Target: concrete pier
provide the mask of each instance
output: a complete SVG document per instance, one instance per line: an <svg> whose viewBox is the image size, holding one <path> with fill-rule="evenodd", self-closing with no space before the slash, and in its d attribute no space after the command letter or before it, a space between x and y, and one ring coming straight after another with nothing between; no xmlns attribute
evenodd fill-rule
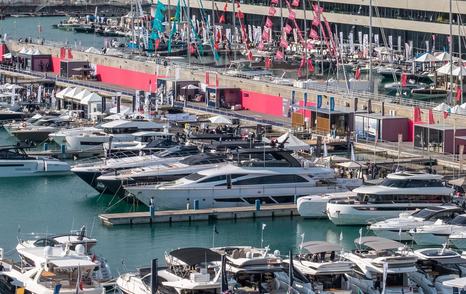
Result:
<svg viewBox="0 0 466 294"><path fill-rule="evenodd" d="M299 216L297 209L295 204L274 204L261 206L260 210L256 210L256 206L225 208L219 208L192 210L176 210L156 211L154 217L151 217L149 212L134 212L126 213L100 214L99 218L102 224L107 226L120 225L146 224L159 223L189 222L198 221L225 220L248 219L272 217L290 217Z"/></svg>

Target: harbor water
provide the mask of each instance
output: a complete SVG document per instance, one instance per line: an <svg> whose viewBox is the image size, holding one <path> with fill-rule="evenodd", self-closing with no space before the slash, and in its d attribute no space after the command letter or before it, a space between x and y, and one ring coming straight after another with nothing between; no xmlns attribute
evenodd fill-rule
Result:
<svg viewBox="0 0 466 294"><path fill-rule="evenodd" d="M1 203L0 208L0 247L4 247L6 254L14 254L18 236L31 237L28 233L63 233L86 225L90 234L99 240L95 250L107 258L115 275L142 265L148 265L153 257L163 258L164 252L181 247L193 246L248 245L260 246L262 223L267 224L264 233L264 246L268 245L273 250L277 249L286 254L290 248L296 250L299 246L303 232L305 240L325 240L342 244L347 248L352 248L354 239L358 237L358 227L337 227L327 220L305 220L299 217L266 218L260 219L219 221L214 223L202 222L147 225L104 227L98 220L98 214L104 212L110 206L109 212L128 211L135 208L126 203L112 205L118 201L111 195L100 195L77 177L73 175L58 177L16 178L0 180ZM14 140L2 129L0 133L0 145L12 144ZM344 238L340 242L341 232ZM218 233L214 232L214 224Z"/></svg>

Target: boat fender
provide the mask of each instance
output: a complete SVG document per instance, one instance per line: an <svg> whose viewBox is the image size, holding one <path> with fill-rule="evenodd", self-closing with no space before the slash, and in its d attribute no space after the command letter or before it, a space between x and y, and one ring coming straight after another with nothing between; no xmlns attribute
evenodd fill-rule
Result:
<svg viewBox="0 0 466 294"><path fill-rule="evenodd" d="M48 170L48 163L45 159L44 161L44 171L47 172Z"/></svg>
<svg viewBox="0 0 466 294"><path fill-rule="evenodd" d="M82 244L78 244L75 248L76 253L81 256L84 256L85 254L85 249L83 245Z"/></svg>
<svg viewBox="0 0 466 294"><path fill-rule="evenodd" d="M279 257L281 253L280 252L279 250L275 250L273 253L273 254L275 257Z"/></svg>

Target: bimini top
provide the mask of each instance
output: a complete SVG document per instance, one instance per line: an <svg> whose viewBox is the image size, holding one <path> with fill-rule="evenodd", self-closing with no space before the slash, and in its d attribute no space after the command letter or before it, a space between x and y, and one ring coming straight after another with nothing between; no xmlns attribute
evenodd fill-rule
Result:
<svg viewBox="0 0 466 294"><path fill-rule="evenodd" d="M374 236L369 236L365 237L354 239L354 243L363 246L370 248L377 251L380 251L392 249L397 249L404 246L402 243L388 239Z"/></svg>
<svg viewBox="0 0 466 294"><path fill-rule="evenodd" d="M305 242L303 245L303 249L307 251L308 253L313 254L325 252L339 251L343 248L339 245L335 244L324 241L311 241L309 242Z"/></svg>
<svg viewBox="0 0 466 294"><path fill-rule="evenodd" d="M466 277L462 277L464 278L458 278L450 280L444 281L442 284L447 287L462 289L466 289Z"/></svg>
<svg viewBox="0 0 466 294"><path fill-rule="evenodd" d="M170 255L176 258L190 266L196 265L205 262L221 261L221 255L218 253L206 248L190 247L192 248L183 248L171 251Z"/></svg>

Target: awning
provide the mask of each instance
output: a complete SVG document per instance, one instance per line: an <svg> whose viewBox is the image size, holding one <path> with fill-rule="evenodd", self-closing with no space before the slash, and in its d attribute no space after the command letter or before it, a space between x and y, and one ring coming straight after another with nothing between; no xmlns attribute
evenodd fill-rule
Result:
<svg viewBox="0 0 466 294"><path fill-rule="evenodd" d="M86 89L85 89L81 91L73 97L74 99L82 101L80 100L84 99L87 96L91 94L91 92Z"/></svg>
<svg viewBox="0 0 466 294"><path fill-rule="evenodd" d="M95 93L90 93L90 94L86 96L82 99L81 98L80 104L82 104L86 105L90 103L102 102L102 97L99 95Z"/></svg>
<svg viewBox="0 0 466 294"><path fill-rule="evenodd" d="M221 261L221 256L219 253L215 252L210 249L206 248L201 248L194 247L190 248L185 248L174 250L168 254L172 256L189 265L196 265L204 262Z"/></svg>
<svg viewBox="0 0 466 294"><path fill-rule="evenodd" d="M226 117L219 115L208 118L210 119L209 120L209 121L214 124L232 124L232 121Z"/></svg>
<svg viewBox="0 0 466 294"><path fill-rule="evenodd" d="M354 242L356 244L362 245L366 247L371 248L377 251L392 249L397 249L404 246L402 243L388 239L379 237L371 236L367 236L369 237L364 237L355 239Z"/></svg>
<svg viewBox="0 0 466 294"><path fill-rule="evenodd" d="M465 182L465 177L460 177L462 178L459 178L448 181L449 184L456 186L463 186Z"/></svg>
<svg viewBox="0 0 466 294"><path fill-rule="evenodd" d="M436 57L429 53L426 53L415 59L416 62L436 62L438 61Z"/></svg>
<svg viewBox="0 0 466 294"><path fill-rule="evenodd" d="M446 281L443 282L443 285L447 287L462 289L466 290L466 277L462 277L464 278L459 278Z"/></svg>
<svg viewBox="0 0 466 294"><path fill-rule="evenodd" d="M343 248L339 245L323 241L311 241L309 242L305 242L303 245L303 249L307 251L308 253L313 254L325 252L339 251Z"/></svg>
<svg viewBox="0 0 466 294"><path fill-rule="evenodd" d="M285 142L284 146L286 150L287 149L294 150L294 151L301 150L308 150L310 149L310 145L296 137L296 136L289 132L288 132L278 138L277 139L278 143L282 143Z"/></svg>
<svg viewBox="0 0 466 294"><path fill-rule="evenodd" d="M63 99L66 93L67 93L73 89L74 88L68 87L62 90L57 93L56 93L55 97L58 98L59 98Z"/></svg>

